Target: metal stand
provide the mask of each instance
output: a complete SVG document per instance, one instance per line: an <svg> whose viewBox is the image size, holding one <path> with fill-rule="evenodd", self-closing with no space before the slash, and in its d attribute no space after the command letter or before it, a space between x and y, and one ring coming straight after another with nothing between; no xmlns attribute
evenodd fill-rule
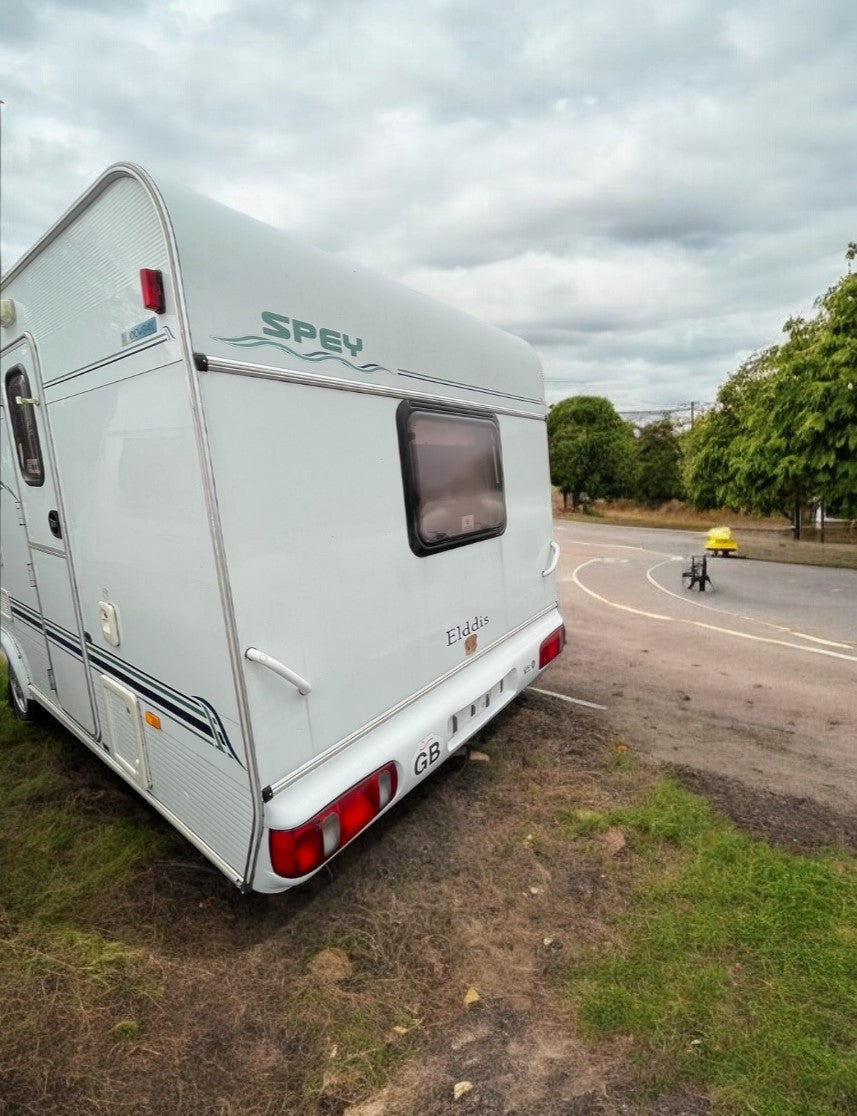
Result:
<svg viewBox="0 0 857 1116"><path fill-rule="evenodd" d="M691 564L689 569L685 570L682 574L683 583L686 590L692 590L694 586L698 586L700 592L704 592L707 584L714 586L707 572L707 558L704 554L700 556L692 556L690 560Z"/></svg>

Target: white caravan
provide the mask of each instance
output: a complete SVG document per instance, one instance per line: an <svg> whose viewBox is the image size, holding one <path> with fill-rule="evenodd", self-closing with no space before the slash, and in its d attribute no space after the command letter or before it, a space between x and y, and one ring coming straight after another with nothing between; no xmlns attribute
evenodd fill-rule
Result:
<svg viewBox="0 0 857 1116"><path fill-rule="evenodd" d="M11 703L25 720L43 707L125 779L242 889L276 893L303 881L444 761L535 678L562 649L565 634L556 603L543 381L537 357L525 343L202 197L157 184L139 166L109 168L2 280L2 459L2 647L9 662Z"/></svg>

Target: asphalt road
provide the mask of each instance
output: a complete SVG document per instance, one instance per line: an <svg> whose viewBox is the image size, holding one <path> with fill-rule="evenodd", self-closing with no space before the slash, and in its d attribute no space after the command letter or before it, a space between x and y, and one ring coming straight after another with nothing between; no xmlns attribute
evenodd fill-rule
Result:
<svg viewBox="0 0 857 1116"><path fill-rule="evenodd" d="M557 572L560 607L569 632L566 650L541 678L539 687L597 707L615 733L652 758L722 774L751 786L814 801L857 817L857 571L712 557L707 565L713 584L703 593L685 590L681 577L691 555L704 553L705 534L558 522L554 533L562 551Z"/></svg>

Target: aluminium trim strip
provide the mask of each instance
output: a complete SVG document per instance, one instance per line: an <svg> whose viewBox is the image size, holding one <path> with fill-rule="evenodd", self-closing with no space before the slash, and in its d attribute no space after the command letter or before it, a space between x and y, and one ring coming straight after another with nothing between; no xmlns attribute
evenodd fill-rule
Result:
<svg viewBox="0 0 857 1116"><path fill-rule="evenodd" d="M411 399L421 402L448 405L451 401L449 397L425 392L406 391L400 388L342 379L334 379L292 369L285 370L215 357L206 357L206 371L268 379L334 390L345 391L395 399ZM524 418L545 423L545 413L536 413L511 407L491 406L492 413ZM486 409L486 403L455 399L455 406L484 413Z"/></svg>
<svg viewBox="0 0 857 1116"><path fill-rule="evenodd" d="M360 738L377 728L473 664L558 608L554 602L503 636L492 644L444 674L350 734L286 776L273 783L267 788L266 801L310 772L314 770L353 744Z"/></svg>
<svg viewBox="0 0 857 1116"><path fill-rule="evenodd" d="M544 406L544 400L486 388L481 388L475 385L414 372L400 367L397 372L403 377L446 386L460 388L500 398L507 398L540 406Z"/></svg>
<svg viewBox="0 0 857 1116"><path fill-rule="evenodd" d="M178 245L168 208L154 180L138 164L118 164L105 173L92 190L93 195L100 183L102 189L115 177L126 175L138 182L148 195L161 223L168 252L169 264L174 281L174 292L180 344L185 367L185 375L213 555L241 732L243 740L252 816L252 827L242 879L244 886L251 887L262 839L264 806L250 710L223 534L199 376L194 356L190 332L190 322L182 277Z"/></svg>
<svg viewBox="0 0 857 1116"><path fill-rule="evenodd" d="M35 550L50 555L63 558L67 558L67 551L48 545L30 542L29 547L31 551Z"/></svg>
<svg viewBox="0 0 857 1116"><path fill-rule="evenodd" d="M165 327L164 330L151 339L145 340L85 366L44 382L44 387L57 385L120 361L131 355L153 348L172 339L169 329Z"/></svg>

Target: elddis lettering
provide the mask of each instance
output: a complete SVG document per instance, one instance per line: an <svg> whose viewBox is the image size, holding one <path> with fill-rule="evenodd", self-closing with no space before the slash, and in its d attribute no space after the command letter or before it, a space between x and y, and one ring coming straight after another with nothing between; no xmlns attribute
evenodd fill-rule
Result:
<svg viewBox="0 0 857 1116"><path fill-rule="evenodd" d="M352 340L347 334L327 328L318 328L313 324L268 311L263 311L261 316L266 325L262 332L268 335L299 343L317 339L321 347L332 353L342 353L346 348L354 358L363 350L363 340L359 338Z"/></svg>
<svg viewBox="0 0 857 1116"><path fill-rule="evenodd" d="M475 633L490 622L489 617L477 615L463 624L454 626L446 631L448 643L449 647L470 635Z"/></svg>

